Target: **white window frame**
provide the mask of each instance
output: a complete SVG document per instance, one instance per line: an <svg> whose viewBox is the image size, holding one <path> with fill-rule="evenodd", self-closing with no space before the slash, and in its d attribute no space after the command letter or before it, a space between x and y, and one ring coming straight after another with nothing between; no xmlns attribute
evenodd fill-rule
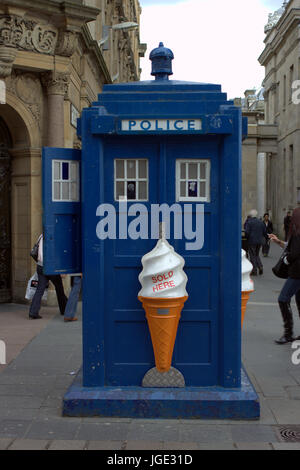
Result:
<svg viewBox="0 0 300 470"><path fill-rule="evenodd" d="M149 160L146 158L114 158L114 201L126 200L129 202L145 202L149 201ZM124 182L124 188L127 188L128 181L134 181L136 184L136 194L138 197L139 191L139 182L147 182L146 186L147 198L145 199L127 199L127 194L122 196L117 200L117 182ZM136 165L135 171L136 177L134 178L127 177L127 161L134 160ZM116 165L117 161L124 161L124 178L116 178ZM146 161L146 178L140 178L138 171L138 161Z"/></svg>
<svg viewBox="0 0 300 470"><path fill-rule="evenodd" d="M210 159L176 159L176 202L210 202L210 195L211 191L210 184L211 176L210 178L211 170L211 163ZM189 180L188 175L188 164L198 164L197 172L197 176L198 190L200 193L200 183L205 182L206 186L205 196L203 197L199 196L195 197L187 197L180 196L180 183L185 181L187 185ZM200 178L200 163L206 163L205 179ZM181 178L181 164L186 164L186 178ZM186 186L186 194L188 192Z"/></svg>
<svg viewBox="0 0 300 470"><path fill-rule="evenodd" d="M56 160L52 160L52 201L55 202L79 202L80 200L79 196L80 180L79 163L78 161L59 159L54 159ZM76 199L71 199L70 197L67 199L63 199L62 197L59 199L54 198L54 184L57 183L68 183L69 185L69 196L70 194L70 184L72 183L76 183ZM62 163L68 163L69 167L69 179L67 180L62 179ZM60 165L60 178L55 180L54 175L54 169L55 163L59 163ZM76 173L77 179L71 179L70 166L70 164L75 164L76 166ZM60 186L60 197L62 194L62 186Z"/></svg>

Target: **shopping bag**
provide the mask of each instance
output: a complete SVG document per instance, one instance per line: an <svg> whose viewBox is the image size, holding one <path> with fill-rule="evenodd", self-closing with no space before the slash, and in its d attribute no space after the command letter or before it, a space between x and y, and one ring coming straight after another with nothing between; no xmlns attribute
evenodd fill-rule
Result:
<svg viewBox="0 0 300 470"><path fill-rule="evenodd" d="M33 297L36 291L38 283L38 276L36 271L33 276L29 279L26 290L25 298L30 301ZM47 285L43 295L42 298L42 300L47 300L48 285Z"/></svg>

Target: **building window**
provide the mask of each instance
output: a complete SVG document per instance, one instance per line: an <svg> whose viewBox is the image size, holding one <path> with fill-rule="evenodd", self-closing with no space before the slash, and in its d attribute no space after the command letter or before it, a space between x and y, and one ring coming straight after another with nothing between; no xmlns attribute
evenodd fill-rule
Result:
<svg viewBox="0 0 300 470"><path fill-rule="evenodd" d="M52 165L52 200L58 202L79 202L79 162L66 161L62 160L53 160Z"/></svg>
<svg viewBox="0 0 300 470"><path fill-rule="evenodd" d="M115 200L125 199L133 201L148 201L148 160L144 159L115 159L114 164L114 186Z"/></svg>
<svg viewBox="0 0 300 470"><path fill-rule="evenodd" d="M176 201L195 201L210 202L210 160L177 160L176 165Z"/></svg>
<svg viewBox="0 0 300 470"><path fill-rule="evenodd" d="M291 102L292 98L293 89L292 86L294 79L294 68L293 64L290 68L289 83L289 102Z"/></svg>
<svg viewBox="0 0 300 470"><path fill-rule="evenodd" d="M284 109L286 105L286 100L287 84L286 75L284 75L283 86L283 105Z"/></svg>

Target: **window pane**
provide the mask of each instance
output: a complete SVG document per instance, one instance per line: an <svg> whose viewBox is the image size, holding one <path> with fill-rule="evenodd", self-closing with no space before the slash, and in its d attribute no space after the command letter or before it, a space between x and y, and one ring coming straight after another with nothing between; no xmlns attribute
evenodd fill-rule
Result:
<svg viewBox="0 0 300 470"><path fill-rule="evenodd" d="M62 165L62 179L64 180L68 180L69 178L69 163L67 162L63 162Z"/></svg>
<svg viewBox="0 0 300 470"><path fill-rule="evenodd" d="M54 200L58 200L62 199L60 197L60 183L56 183L55 181L54 186L54 193L53 198Z"/></svg>
<svg viewBox="0 0 300 470"><path fill-rule="evenodd" d="M197 197L197 189L198 183L196 181L192 182L189 181L188 186L188 197Z"/></svg>
<svg viewBox="0 0 300 470"><path fill-rule="evenodd" d="M78 168L78 164L76 163L70 163L70 179L73 181L78 181L78 174L77 170Z"/></svg>
<svg viewBox="0 0 300 470"><path fill-rule="evenodd" d="M69 200L69 184L68 182L64 182L60 184L62 184L62 199L65 200Z"/></svg>
<svg viewBox="0 0 300 470"><path fill-rule="evenodd" d="M77 183L70 183L70 198L73 202L74 201L78 200L77 189Z"/></svg>
<svg viewBox="0 0 300 470"><path fill-rule="evenodd" d="M139 178L147 178L147 161L145 160L140 160L138 164L139 164Z"/></svg>
<svg viewBox="0 0 300 470"><path fill-rule="evenodd" d="M198 175L197 174L198 167L197 163L189 163L188 168L188 173L189 173L188 177L190 178L197 179Z"/></svg>
<svg viewBox="0 0 300 470"><path fill-rule="evenodd" d="M186 184L185 182L181 182L180 185L180 197L186 197Z"/></svg>
<svg viewBox="0 0 300 470"><path fill-rule="evenodd" d="M206 179L206 163L201 163L200 166L200 179Z"/></svg>
<svg viewBox="0 0 300 470"><path fill-rule="evenodd" d="M148 199L147 192L147 182L142 181L142 183L140 180L139 185L139 195L138 199L142 200L146 200Z"/></svg>
<svg viewBox="0 0 300 470"><path fill-rule="evenodd" d="M136 182L134 181L130 181L128 182L127 183L127 199L129 200L136 199Z"/></svg>
<svg viewBox="0 0 300 470"><path fill-rule="evenodd" d="M54 162L54 180L59 180L60 178L60 162Z"/></svg>
<svg viewBox="0 0 300 470"><path fill-rule="evenodd" d="M136 178L136 160L127 160L127 178Z"/></svg>
<svg viewBox="0 0 300 470"><path fill-rule="evenodd" d="M124 170L124 160L116 160L116 178L123 178L125 177Z"/></svg>
<svg viewBox="0 0 300 470"><path fill-rule="evenodd" d="M180 178L182 179L186 179L186 165L185 163L181 163L180 168Z"/></svg>
<svg viewBox="0 0 300 470"><path fill-rule="evenodd" d="M205 182L201 182L200 185L200 197L206 197L206 184Z"/></svg>
<svg viewBox="0 0 300 470"><path fill-rule="evenodd" d="M121 195L122 197L126 196L124 192L124 182L116 182L116 199L117 201L120 197Z"/></svg>

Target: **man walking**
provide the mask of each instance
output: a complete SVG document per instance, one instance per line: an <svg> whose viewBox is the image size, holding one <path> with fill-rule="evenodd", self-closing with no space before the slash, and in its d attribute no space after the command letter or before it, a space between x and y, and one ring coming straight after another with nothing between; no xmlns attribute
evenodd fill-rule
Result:
<svg viewBox="0 0 300 470"><path fill-rule="evenodd" d="M263 219L263 221L266 227L266 230L267 234L272 234L273 232L273 225L269 218L269 214L267 213L265 213ZM262 253L264 257L267 257L269 253L270 247L270 239L266 239L262 246Z"/></svg>
<svg viewBox="0 0 300 470"><path fill-rule="evenodd" d="M248 250L250 261L253 265L253 269L250 275L257 275L257 269L261 276L263 273L263 266L259 254L261 246L264 241L267 237L267 233L265 223L257 218L257 210L253 210L249 212L250 217L246 225L245 230L246 236L248 240Z"/></svg>

